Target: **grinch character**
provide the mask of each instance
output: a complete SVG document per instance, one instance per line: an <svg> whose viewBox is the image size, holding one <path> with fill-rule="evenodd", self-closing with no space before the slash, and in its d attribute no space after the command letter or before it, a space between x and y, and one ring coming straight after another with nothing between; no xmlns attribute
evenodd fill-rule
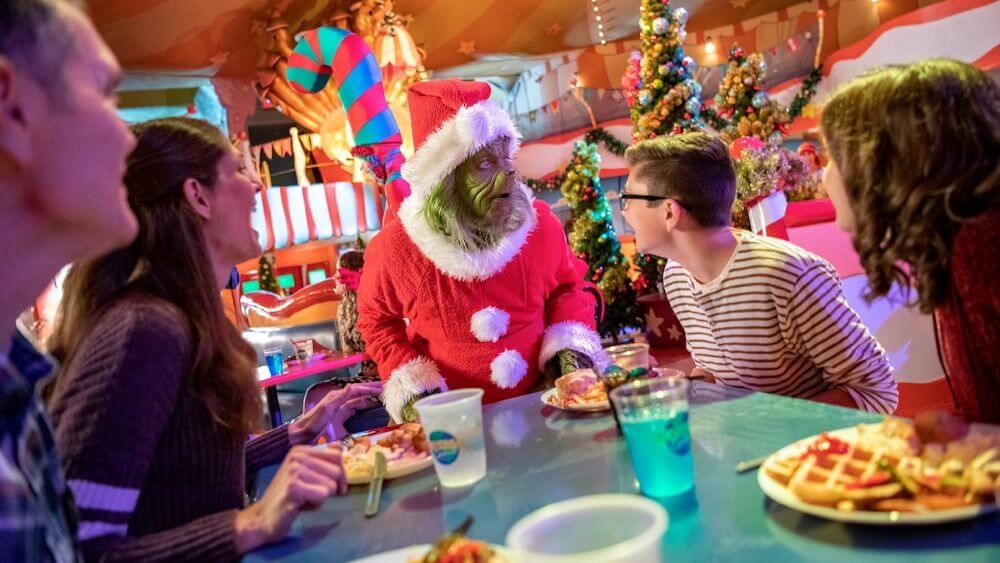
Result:
<svg viewBox="0 0 1000 563"><path fill-rule="evenodd" d="M384 383L383 400L391 417L398 421L416 418L411 405L417 398L446 389L477 387L485 389L484 401L491 402L537 390L547 367L556 375L584 367L603 368L608 362L595 329L595 297L585 289L579 262L569 249L563 229L546 204L534 200L512 164L520 143L520 134L508 115L488 100L491 88L486 83L451 80L416 83L407 93L416 151L401 169L412 191L400 206L397 218L387 223L369 245L358 294L358 327Z"/></svg>

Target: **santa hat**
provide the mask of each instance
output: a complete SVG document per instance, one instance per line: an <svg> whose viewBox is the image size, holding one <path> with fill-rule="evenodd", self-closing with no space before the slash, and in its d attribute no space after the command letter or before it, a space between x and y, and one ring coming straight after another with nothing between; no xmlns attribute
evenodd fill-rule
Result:
<svg viewBox="0 0 1000 563"><path fill-rule="evenodd" d="M424 196L461 163L487 145L502 137L510 138L512 142L511 157L518 151L520 144L520 133L508 114L489 100L491 86L485 82L450 80L418 82L409 88L407 97L414 140L415 152L402 167L402 174L411 186L413 195Z"/></svg>

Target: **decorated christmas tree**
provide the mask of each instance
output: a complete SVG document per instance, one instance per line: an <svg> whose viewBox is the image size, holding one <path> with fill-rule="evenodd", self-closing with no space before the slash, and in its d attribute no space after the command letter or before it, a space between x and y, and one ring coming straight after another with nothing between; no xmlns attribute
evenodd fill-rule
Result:
<svg viewBox="0 0 1000 563"><path fill-rule="evenodd" d="M666 259L651 255L638 253L633 256L633 262L639 273L633 284L633 286L638 295L646 295L659 293L662 282L663 269L666 263Z"/></svg>
<svg viewBox="0 0 1000 563"><path fill-rule="evenodd" d="M758 53L747 54L742 47L734 45L729 52L726 72L715 99L716 106L714 111L722 120L721 135L729 142L742 137L755 137L764 141L777 142L783 137L790 119L788 111L776 102L769 98L763 88L767 67L762 54Z"/></svg>
<svg viewBox="0 0 1000 563"><path fill-rule="evenodd" d="M261 255L258 268L258 277L260 290L268 291L280 295L281 291L275 275L275 258L273 254L268 252Z"/></svg>
<svg viewBox="0 0 1000 563"><path fill-rule="evenodd" d="M665 135L701 129L702 125L699 117L701 85L693 78L695 66L693 59L685 55L682 44L686 36L685 24L689 15L685 8L672 8L667 0L642 0L640 7L640 31L641 53L634 54L623 77L623 85L633 124L633 142Z"/></svg>
<svg viewBox="0 0 1000 563"><path fill-rule="evenodd" d="M596 143L581 141L575 144L574 152L560 188L572 213L569 230L569 240L572 251L589 265L585 279L596 284L603 295L605 304L605 316L599 330L602 336L610 337L616 340L623 329L644 326L644 320L637 306L636 295L628 276L628 264L621 251L620 243L614 229L611 210L599 180L600 158Z"/></svg>

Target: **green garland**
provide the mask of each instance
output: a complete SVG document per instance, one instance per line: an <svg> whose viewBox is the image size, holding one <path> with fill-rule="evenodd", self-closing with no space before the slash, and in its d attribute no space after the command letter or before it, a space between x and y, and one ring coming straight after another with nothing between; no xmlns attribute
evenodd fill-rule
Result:
<svg viewBox="0 0 1000 563"><path fill-rule="evenodd" d="M701 110L701 116L706 123L715 129L720 131L727 126L727 122L723 117L719 116L714 107L708 106L703 106Z"/></svg>
<svg viewBox="0 0 1000 563"><path fill-rule="evenodd" d="M590 130L584 137L585 142L590 143L601 143L610 152L619 157L623 157L628 146L628 144L616 138L602 128Z"/></svg>
<svg viewBox="0 0 1000 563"><path fill-rule="evenodd" d="M616 138L603 128L598 128L588 131L584 136L584 143L602 144L608 151L617 156L622 157L628 147L628 144ZM566 179L565 172L556 176L545 179L538 179L528 178L524 179L525 184L534 192L540 192L552 190L560 188L564 183Z"/></svg>
<svg viewBox="0 0 1000 563"><path fill-rule="evenodd" d="M788 110L789 116L794 119L801 115L806 106L816 93L818 84L822 77L822 64L812 70L803 81L802 87L791 103Z"/></svg>

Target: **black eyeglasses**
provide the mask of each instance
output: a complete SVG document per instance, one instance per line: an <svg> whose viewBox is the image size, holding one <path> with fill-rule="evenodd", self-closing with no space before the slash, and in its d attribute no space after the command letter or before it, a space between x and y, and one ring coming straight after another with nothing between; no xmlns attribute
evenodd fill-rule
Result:
<svg viewBox="0 0 1000 563"><path fill-rule="evenodd" d="M621 193L619 196L620 205L622 210L626 210L629 205L629 200L658 201L666 200L671 198L664 196L658 196L639 194L635 194Z"/></svg>

